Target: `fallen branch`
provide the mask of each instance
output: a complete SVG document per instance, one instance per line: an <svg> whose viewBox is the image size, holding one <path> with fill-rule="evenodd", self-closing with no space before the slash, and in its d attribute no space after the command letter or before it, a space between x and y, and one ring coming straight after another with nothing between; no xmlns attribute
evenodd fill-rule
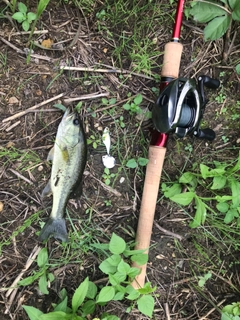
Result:
<svg viewBox="0 0 240 320"><path fill-rule="evenodd" d="M165 229L160 226L159 225L159 224L154 221L154 225L162 232L167 235L171 236L180 240L180 242L183 238L181 235L174 233Z"/></svg>
<svg viewBox="0 0 240 320"><path fill-rule="evenodd" d="M37 256L41 249L37 244L32 251L25 265L25 266L20 273L13 282L10 288L6 293L6 297L9 297L10 295L9 302L8 300L6 311L5 309L5 314L9 313L10 308L17 292L18 290L18 286L17 288L15 287L20 280L24 274L30 267L35 260Z"/></svg>
<svg viewBox="0 0 240 320"><path fill-rule="evenodd" d="M38 104L29 108L14 115L9 117L2 120L3 123L9 121L15 120L17 118L21 117L34 110L55 100L56 100L64 96L67 93L62 93L58 95L53 97Z"/></svg>
<svg viewBox="0 0 240 320"><path fill-rule="evenodd" d="M146 75L133 72L128 70L116 69L106 69L90 67L76 67L60 66L60 70L78 71L87 72L107 73L113 73L124 74L128 74L140 77L151 80L154 80L154 78Z"/></svg>

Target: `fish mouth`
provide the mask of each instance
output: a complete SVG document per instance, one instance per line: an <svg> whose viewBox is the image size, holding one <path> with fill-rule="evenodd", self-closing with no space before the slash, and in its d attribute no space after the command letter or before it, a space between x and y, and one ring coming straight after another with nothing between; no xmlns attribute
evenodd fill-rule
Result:
<svg viewBox="0 0 240 320"><path fill-rule="evenodd" d="M75 112L71 112L70 108L67 108L64 114L63 119L68 121L68 120L72 119L72 118L77 116L77 113Z"/></svg>

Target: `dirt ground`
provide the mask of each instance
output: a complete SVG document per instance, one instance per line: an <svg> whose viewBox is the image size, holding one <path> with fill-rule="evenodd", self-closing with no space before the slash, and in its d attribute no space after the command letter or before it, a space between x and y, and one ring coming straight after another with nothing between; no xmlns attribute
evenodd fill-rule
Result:
<svg viewBox="0 0 240 320"><path fill-rule="evenodd" d="M103 275L98 271L99 259L94 252L82 252L80 261L75 261L75 252L85 248L84 239L91 237L92 242L107 242L113 231L128 241L133 241L137 223L144 177L144 170L129 169L117 171L127 159L139 156L146 157L150 138L151 121L138 121L123 110L122 106L126 101L130 92L133 96L140 92L143 96L143 106L151 109L156 97L152 89L157 83L153 76L140 71L130 74L135 69L128 56L123 53L121 66L112 53L118 43L119 34L115 28L110 31L115 35L111 43L106 32L98 27L95 14L87 14L71 5L58 4L56 9L52 1L42 16L39 30L46 30L32 36L37 43L33 48L34 54L28 62L24 49L29 47L28 36L17 29L17 23L1 18L0 45L1 60L0 66L0 151L21 150L20 156L12 157L1 154L0 163L0 200L4 206L0 216L1 243L0 270L0 319L28 319L20 305L32 305L46 312L52 303L58 301L58 293L64 287L71 295L80 282L88 275L92 281L101 281ZM154 319L220 319L219 309L227 303L239 301L239 264L231 263L239 260L239 251L226 250L224 256L215 243L204 237L202 229L189 229L189 217L186 213L165 199L159 190L159 200L156 208L147 277L157 287ZM88 145L88 159L83 184L83 193L80 207L76 201L70 201L68 207L75 226L82 235L82 243L76 247L72 258L60 267L54 269L54 261L67 254L68 249L52 239L47 243L53 264L51 268L56 277L48 296L39 295L36 283L6 294L5 288L9 288L24 268L29 257L39 244L36 232L40 231L40 224L49 214L52 200L42 201L40 194L50 176L50 167L46 160L48 152L54 141L58 124L62 116L62 111L52 106L56 103L73 106L82 99L81 115L88 138L95 136L97 148ZM220 105L212 98L208 104L203 122L214 129L217 137L212 143L188 138L180 141L170 136L163 172L162 181L175 180L181 170L191 167L194 162L200 163L202 159L216 160L233 159L238 155L239 121L231 122L223 111L224 106L235 105L239 99L240 86L239 77L230 63L239 52L239 31L228 64L221 64L223 40L205 43L200 29L189 22L184 22L182 40L184 51L181 63L181 75L187 77L205 74L221 79L227 98ZM104 168L100 159L106 150L101 142L102 129L106 126L110 128L117 165L113 170L116 178L110 190L105 186L102 176ZM156 28L157 43L159 47L157 61L160 69L164 44L169 41L171 26L169 22ZM126 303L112 302L105 310L112 311L122 319L146 319L135 309L129 314L125 313ZM59 71L59 65L106 70L102 72L88 71ZM211 270L212 277L203 289L198 286L198 277ZM116 106L105 105L101 100L101 94L109 99L116 98ZM50 48L42 47L43 39L59 44ZM115 122L124 116L125 128L116 127ZM38 267L33 263L23 275L28 276ZM106 72L116 68L123 68L123 74ZM161 228L174 233L173 237L163 232ZM193 152L189 155L185 148L193 147ZM223 140L223 136L229 137L227 142ZM152 74L159 72L156 67ZM35 110L28 109L37 105ZM13 119L5 120L16 114ZM192 209L187 208L190 215Z"/></svg>

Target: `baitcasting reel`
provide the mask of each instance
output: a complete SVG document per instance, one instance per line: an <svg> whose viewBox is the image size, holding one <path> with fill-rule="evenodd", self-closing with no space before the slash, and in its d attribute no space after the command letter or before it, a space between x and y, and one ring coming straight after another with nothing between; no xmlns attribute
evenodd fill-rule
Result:
<svg viewBox="0 0 240 320"><path fill-rule="evenodd" d="M219 80L210 78L209 76L199 76L197 83L192 79L178 78L175 80L171 81L161 93L153 109L152 116L153 122L158 132L165 133L175 133L180 138L182 138L188 134L195 136L202 139L213 140L215 137L215 133L211 128L204 129L200 129L200 123L202 119L207 101L204 94L204 85L209 88L216 89L221 85Z"/></svg>

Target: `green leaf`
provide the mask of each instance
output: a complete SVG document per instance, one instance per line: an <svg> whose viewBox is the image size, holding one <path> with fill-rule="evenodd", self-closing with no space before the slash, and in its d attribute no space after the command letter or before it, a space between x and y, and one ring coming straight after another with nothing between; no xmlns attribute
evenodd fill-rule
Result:
<svg viewBox="0 0 240 320"><path fill-rule="evenodd" d="M235 218L239 217L239 215L238 211L234 209L230 209L226 214L225 219L224 217L224 222L227 224L232 222L235 217L237 217Z"/></svg>
<svg viewBox="0 0 240 320"><path fill-rule="evenodd" d="M46 8L50 0L40 0L37 7L37 16L39 17L43 12Z"/></svg>
<svg viewBox="0 0 240 320"><path fill-rule="evenodd" d="M141 104L141 103L143 99L142 95L140 94L138 94L134 99L134 104L137 105Z"/></svg>
<svg viewBox="0 0 240 320"><path fill-rule="evenodd" d="M18 284L18 285L23 286L27 286L31 284L36 280L34 276L30 276L26 278L19 281Z"/></svg>
<svg viewBox="0 0 240 320"><path fill-rule="evenodd" d="M22 27L24 31L28 31L30 27L30 25L28 21L26 20L22 22Z"/></svg>
<svg viewBox="0 0 240 320"><path fill-rule="evenodd" d="M138 164L141 166L146 166L149 161L147 158L139 157L138 160Z"/></svg>
<svg viewBox="0 0 240 320"><path fill-rule="evenodd" d="M239 76L240 74L240 64L237 64L236 67L236 71Z"/></svg>
<svg viewBox="0 0 240 320"><path fill-rule="evenodd" d="M240 6L238 1L238 7L236 7L232 13L232 19L236 21L240 21Z"/></svg>
<svg viewBox="0 0 240 320"><path fill-rule="evenodd" d="M154 308L154 298L150 295L144 295L137 300L137 305L140 312L147 316L151 318Z"/></svg>
<svg viewBox="0 0 240 320"><path fill-rule="evenodd" d="M132 168L132 169L137 167L137 163L135 159L131 159L127 161L129 162L126 163L126 167L131 168Z"/></svg>
<svg viewBox="0 0 240 320"><path fill-rule="evenodd" d="M206 207L203 201L197 197L195 199L197 209L193 220L190 224L190 227L193 228L197 227L204 223L206 218Z"/></svg>
<svg viewBox="0 0 240 320"><path fill-rule="evenodd" d="M226 14L226 11L222 8L210 3L205 3L199 2L191 9L190 10L190 14L193 15L194 19L195 20L202 23L205 23L219 16Z"/></svg>
<svg viewBox="0 0 240 320"><path fill-rule="evenodd" d="M113 300L115 301L119 301L120 299L120 301L124 299L124 296L125 294L121 292L117 292L114 297Z"/></svg>
<svg viewBox="0 0 240 320"><path fill-rule="evenodd" d="M25 4L21 2L19 2L18 5L18 10L23 13L27 13L27 8Z"/></svg>
<svg viewBox="0 0 240 320"><path fill-rule="evenodd" d="M108 274L112 274L116 272L117 268L118 267L114 266L107 261L108 260L104 260L99 266L99 268L103 273Z"/></svg>
<svg viewBox="0 0 240 320"><path fill-rule="evenodd" d="M61 110L65 112L67 108L63 105L61 104L54 104L53 107L54 107Z"/></svg>
<svg viewBox="0 0 240 320"><path fill-rule="evenodd" d="M42 314L39 319L40 320L65 320L70 319L68 315L64 312L60 311L53 311L55 312L50 312L46 314Z"/></svg>
<svg viewBox="0 0 240 320"><path fill-rule="evenodd" d="M95 310L96 305L95 301L91 300L86 301L83 305L82 308L81 308L83 312L83 316L86 316L93 313Z"/></svg>
<svg viewBox="0 0 240 320"><path fill-rule="evenodd" d="M200 164L200 171L203 178L206 179L209 175L209 171L211 169L207 166L203 164Z"/></svg>
<svg viewBox="0 0 240 320"><path fill-rule="evenodd" d="M128 285L126 288L126 293L129 295L125 297L128 299L131 300L136 300L140 295L139 291L133 288L132 285Z"/></svg>
<svg viewBox="0 0 240 320"><path fill-rule="evenodd" d="M46 276L45 272L39 279L39 282L38 283L40 291L44 294L49 294L49 292L47 288L48 285L46 277Z"/></svg>
<svg viewBox="0 0 240 320"><path fill-rule="evenodd" d="M97 293L97 286L91 281L89 281L88 285L88 289L86 297L90 299L94 299Z"/></svg>
<svg viewBox="0 0 240 320"><path fill-rule="evenodd" d="M107 287L103 287L99 293L99 294L96 301L97 301L97 303L107 302L112 300L115 295L115 291L114 287L110 286L105 286Z"/></svg>
<svg viewBox="0 0 240 320"><path fill-rule="evenodd" d="M30 320L39 320L41 315L43 315L43 312L34 307L30 306L22 305L23 308L27 314Z"/></svg>
<svg viewBox="0 0 240 320"><path fill-rule="evenodd" d="M49 281L52 282L55 278L53 274L54 273L48 273L48 275L47 276Z"/></svg>
<svg viewBox="0 0 240 320"><path fill-rule="evenodd" d="M143 288L138 289L139 293L142 294L148 294L153 292L156 291L156 286L152 288L151 285L151 284L152 283L149 282L145 283Z"/></svg>
<svg viewBox="0 0 240 320"><path fill-rule="evenodd" d="M181 193L181 190L182 188L180 184L174 183L176 184L174 184L170 187L168 187L164 184L162 184L162 189L164 193L164 195L166 198L170 198L176 195Z"/></svg>
<svg viewBox="0 0 240 320"><path fill-rule="evenodd" d="M21 12L17 12L13 14L12 17L12 18L16 20L20 23L21 23L26 19L25 15Z"/></svg>
<svg viewBox="0 0 240 320"><path fill-rule="evenodd" d="M118 254L115 254L111 255L108 259L107 257L106 261L109 262L110 265L115 266L117 267L122 259L120 255Z"/></svg>
<svg viewBox="0 0 240 320"><path fill-rule="evenodd" d="M228 0L228 2L232 10L235 10L233 9L237 8L238 3L239 5L239 0Z"/></svg>
<svg viewBox="0 0 240 320"><path fill-rule="evenodd" d="M136 263L140 266L146 264L148 260L148 254L139 253L141 254L136 254L131 256L131 261L137 262Z"/></svg>
<svg viewBox="0 0 240 320"><path fill-rule="evenodd" d="M118 272L123 273L121 274L127 275L131 267L130 266L130 265L122 260L121 261L118 266L117 268Z"/></svg>
<svg viewBox="0 0 240 320"><path fill-rule="evenodd" d="M115 286L121 283L126 280L127 276L128 275L120 272L118 272L114 273L113 275L111 274L109 274L109 282L114 286Z"/></svg>
<svg viewBox="0 0 240 320"><path fill-rule="evenodd" d="M195 175L193 173L189 172L186 172L180 177L179 182L185 184L189 184L193 187L195 188L197 185L197 179Z"/></svg>
<svg viewBox="0 0 240 320"><path fill-rule="evenodd" d="M134 279L135 277L141 273L141 269L139 269L141 268L131 267L128 273L128 275L130 279Z"/></svg>
<svg viewBox="0 0 240 320"><path fill-rule="evenodd" d="M231 17L229 15L225 15L225 16L215 18L210 22L208 24L204 29L204 39L205 41L210 40L215 40L221 38L225 33L229 27L231 21Z"/></svg>
<svg viewBox="0 0 240 320"><path fill-rule="evenodd" d="M68 299L67 295L59 304L55 306L54 311L58 311L67 312L67 307Z"/></svg>
<svg viewBox="0 0 240 320"><path fill-rule="evenodd" d="M73 313L75 313L83 302L87 294L88 290L88 281L89 283L88 276L79 286L75 291L73 296L72 299L72 307Z"/></svg>
<svg viewBox="0 0 240 320"><path fill-rule="evenodd" d="M228 211L229 207L228 203L224 202L220 203L219 202L216 206L217 209L222 213L226 213Z"/></svg>
<svg viewBox="0 0 240 320"><path fill-rule="evenodd" d="M174 197L170 197L170 201L171 200L181 205L189 205L193 199L195 195L195 193L193 192L186 192L184 193L179 194L172 196Z"/></svg>
<svg viewBox="0 0 240 320"><path fill-rule="evenodd" d="M42 248L38 254L37 259L37 264L39 267L40 268L44 267L47 263L48 265L48 255L47 248Z"/></svg>
<svg viewBox="0 0 240 320"><path fill-rule="evenodd" d="M231 182L232 199L233 207L235 208L239 206L240 204L240 183L237 181L233 179Z"/></svg>
<svg viewBox="0 0 240 320"><path fill-rule="evenodd" d="M27 15L27 19L30 24L32 21L36 20L37 16L35 13L31 12L30 11Z"/></svg>
<svg viewBox="0 0 240 320"><path fill-rule="evenodd" d="M111 253L115 254L119 254L123 253L126 248L126 242L122 238L118 236L114 233L113 232L109 245L109 249Z"/></svg>
<svg viewBox="0 0 240 320"><path fill-rule="evenodd" d="M219 190L225 187L227 180L228 179L224 176L215 176L213 179L213 183L211 189L214 190Z"/></svg>

